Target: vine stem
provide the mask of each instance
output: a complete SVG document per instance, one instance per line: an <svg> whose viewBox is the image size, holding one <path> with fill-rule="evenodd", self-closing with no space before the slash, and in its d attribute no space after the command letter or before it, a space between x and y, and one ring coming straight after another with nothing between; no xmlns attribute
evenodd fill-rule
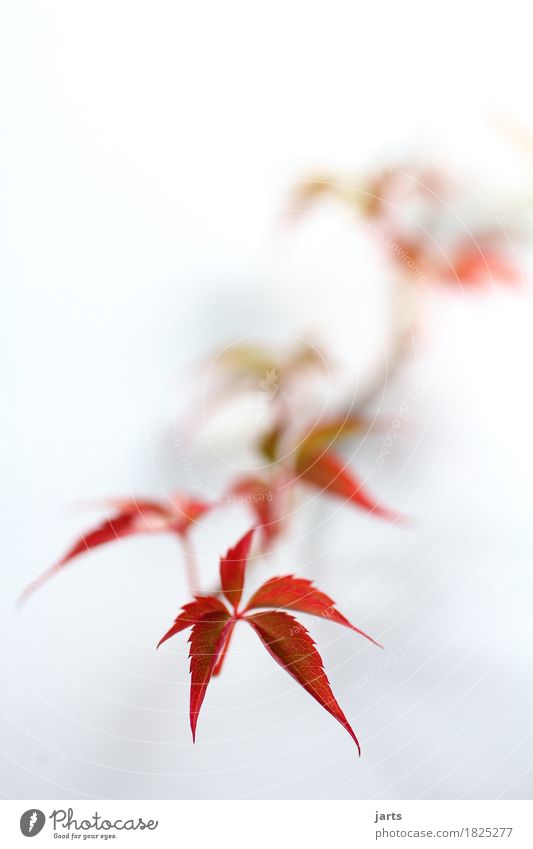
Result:
<svg viewBox="0 0 533 849"><path fill-rule="evenodd" d="M357 412L364 412L370 404L381 397L412 353L423 304L420 292L417 289L417 283L405 276L397 279L395 287L392 291L392 321L391 334L385 358L375 364L373 369L367 377L367 382L358 396L354 407Z"/></svg>
<svg viewBox="0 0 533 849"><path fill-rule="evenodd" d="M187 583L190 594L193 596L200 594L200 583L198 569L197 559L192 549L189 547L185 538L181 537L181 542L185 565Z"/></svg>

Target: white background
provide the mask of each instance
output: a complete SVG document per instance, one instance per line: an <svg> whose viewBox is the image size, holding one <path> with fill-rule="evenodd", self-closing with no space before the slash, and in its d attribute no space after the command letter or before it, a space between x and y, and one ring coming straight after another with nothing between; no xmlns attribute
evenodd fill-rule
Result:
<svg viewBox="0 0 533 849"><path fill-rule="evenodd" d="M378 405L392 417L413 387L423 387L385 465L375 470L379 440L364 442L354 462L381 495L415 519L411 530L393 528L325 500L308 515L325 521L313 536L304 517L295 543L264 567L265 576L290 568L316 578L347 615L386 644L385 654L327 623L306 622L319 642L335 693L363 743L361 760L343 730L279 669L245 628L236 636L224 675L209 690L193 748L187 718L188 682L185 636L156 654L154 645L173 619L186 593L179 549L170 538L129 540L81 560L17 612L15 597L97 515L73 509L80 500L118 495L161 495L188 482L175 453L175 416L193 354L250 332L304 333L314 318L325 325L332 344L346 355L379 316L380 302L364 293L373 274L351 246L344 217L333 211L313 226L307 259L291 261L272 233L293 181L315 168L337 171L428 150L443 167L460 169L490 197L507 194L527 209L533 190L532 164L495 126L507 117L532 127L530 37L527 4L329 4L26 3L1 3L0 189L2 390L2 792L6 797L213 798L457 798L527 797L531 792L531 487L533 459L531 440L532 296L499 291L474 296L438 290L423 303L424 329L413 336L416 353ZM206 560L234 540L233 525L214 518L197 535Z"/></svg>

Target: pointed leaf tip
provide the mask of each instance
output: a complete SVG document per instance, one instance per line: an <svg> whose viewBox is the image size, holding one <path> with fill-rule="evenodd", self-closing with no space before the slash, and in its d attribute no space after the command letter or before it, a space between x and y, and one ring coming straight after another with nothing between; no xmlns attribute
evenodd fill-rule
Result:
<svg viewBox="0 0 533 849"><path fill-rule="evenodd" d="M227 599L236 610L240 602L244 583L245 573L247 563L255 529L251 528L220 560L220 573L222 590Z"/></svg>
<svg viewBox="0 0 533 849"><path fill-rule="evenodd" d="M334 600L316 588L309 580L289 575L271 579L261 586L252 597L246 606L246 610L268 607L289 609L306 613L320 617L345 626L364 637L377 646L383 648L376 640L355 626L336 609Z"/></svg>
<svg viewBox="0 0 533 849"><path fill-rule="evenodd" d="M281 666L341 724L353 739L360 755L360 745L354 732L334 696L324 670L322 660L309 633L292 615L279 611L271 611L244 617L256 632L268 651L277 663Z"/></svg>
<svg viewBox="0 0 533 849"><path fill-rule="evenodd" d="M196 739L196 730L199 714L206 692L209 683L220 655L227 643L227 636L234 622L228 611L214 611L207 613L197 622L193 626L189 640L190 646L189 656L190 660L191 684L190 697L190 723L193 741Z"/></svg>
<svg viewBox="0 0 533 849"><path fill-rule="evenodd" d="M161 504L155 501L127 499L116 499L109 502L110 507L115 511L113 515L79 537L63 557L26 587L18 599L18 604L24 604L34 592L46 583L77 557L101 546L131 536L145 533L166 532L183 536L194 521L212 507L208 504L187 499L182 499L174 505Z"/></svg>
<svg viewBox="0 0 533 849"><path fill-rule="evenodd" d="M352 473L347 466L345 462L331 451L327 451L323 453L302 452L297 459L296 470L303 482L321 490L341 498L384 520L397 524L406 524L407 520L400 514L384 506L374 499Z"/></svg>

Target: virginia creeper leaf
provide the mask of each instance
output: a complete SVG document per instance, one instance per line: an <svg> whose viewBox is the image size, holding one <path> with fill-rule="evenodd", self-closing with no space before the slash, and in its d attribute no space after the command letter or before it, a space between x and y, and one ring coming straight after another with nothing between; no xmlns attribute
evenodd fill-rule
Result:
<svg viewBox="0 0 533 849"><path fill-rule="evenodd" d="M243 536L221 559L221 576L223 592L234 607L233 615L229 612L224 603L214 596L198 597L184 607L172 626L160 641L159 645L186 628L192 626L190 641L191 675L191 698L190 707L191 727L194 741L198 716L209 680L220 672L236 622L243 619L252 626L272 656L330 713L343 725L359 747L357 739L333 695L323 668L322 661L307 630L289 614L276 610L250 615L250 610L268 606L296 609L319 616L349 627L374 642L368 635L353 626L335 607L333 600L313 586L310 581L292 576L271 579L256 591L243 613L238 610L243 588L247 561L253 536L253 529Z"/></svg>
<svg viewBox="0 0 533 849"><path fill-rule="evenodd" d="M501 249L499 250L490 244L491 240L487 239L487 244L481 244L478 237L473 245L469 244L459 247L454 259L450 261L450 266L443 270L443 279L448 282L477 286L481 286L491 279L496 279L513 285L521 282L521 274L516 262Z"/></svg>
<svg viewBox="0 0 533 849"><path fill-rule="evenodd" d="M224 643L220 652L217 662L213 671L213 676L218 676L221 672L225 657L227 653L231 639L232 634L237 620L235 619L229 623L229 627L225 636Z"/></svg>
<svg viewBox="0 0 533 849"><path fill-rule="evenodd" d="M379 643L367 634L350 623L335 607L334 601L328 596L313 586L311 581L289 575L271 579L261 586L252 597L246 607L246 611L259 608L267 607L291 609L321 617L345 626L355 631L376 645L382 647Z"/></svg>
<svg viewBox="0 0 533 849"><path fill-rule="evenodd" d="M182 537L194 521L213 506L204 502L185 499L177 499L174 503L166 505L146 500L118 500L111 502L116 510L115 515L103 521L95 528L82 535L66 553L63 557L26 587L19 599L19 603L23 603L39 588L59 572L76 557L102 545L133 535L145 533L170 532Z"/></svg>
<svg viewBox="0 0 533 849"><path fill-rule="evenodd" d="M238 542L233 548L230 548L225 556L221 558L220 565L220 571L222 591L232 606L236 609L240 602L244 583L245 569L251 546L255 529L251 528Z"/></svg>
<svg viewBox="0 0 533 849"><path fill-rule="evenodd" d="M348 412L346 415L330 418L312 428L299 439L298 452L307 451L320 451L328 449L337 439L341 439L356 435L370 428L370 422L362 417ZM288 421L282 419L263 435L258 444L258 448L265 458L272 462L280 460L280 445L285 437L288 426Z"/></svg>
<svg viewBox="0 0 533 849"><path fill-rule="evenodd" d="M348 415L331 419L315 427L305 436L300 445L299 453L306 452L317 453L327 449L333 445L338 439L350 437L368 430L370 423L362 417L354 415Z"/></svg>
<svg viewBox="0 0 533 849"><path fill-rule="evenodd" d="M190 703L190 723L194 743L196 734L196 727L201 706L205 697L206 690L221 652L226 642L226 636L232 621L228 610L207 612L193 627L190 638L190 664L191 680Z"/></svg>
<svg viewBox="0 0 533 849"><path fill-rule="evenodd" d="M215 597L211 596L202 596L196 598L194 601L184 605L182 611L171 627L161 639L158 644L158 648L166 641L176 634L189 627L195 624L204 616L208 613L215 612L227 612L223 603Z"/></svg>
<svg viewBox="0 0 533 849"><path fill-rule="evenodd" d="M360 755L360 747L357 738L334 696L323 668L322 660L309 633L292 615L279 611L271 611L246 617L273 658L345 728L355 742Z"/></svg>
<svg viewBox="0 0 533 849"><path fill-rule="evenodd" d="M347 468L345 462L330 451L322 453L304 452L297 457L296 469L302 482L310 484L316 488L326 491L353 503L371 513L389 521L403 521L399 514L379 504L373 498Z"/></svg>
<svg viewBox="0 0 533 849"><path fill-rule="evenodd" d="M252 476L238 481L231 487L228 494L229 498L248 503L255 516L258 528L261 532L262 540L262 551L268 550L279 535L284 525L284 517L282 513L282 505L285 501L286 489L282 487L275 481L268 483L260 478Z"/></svg>

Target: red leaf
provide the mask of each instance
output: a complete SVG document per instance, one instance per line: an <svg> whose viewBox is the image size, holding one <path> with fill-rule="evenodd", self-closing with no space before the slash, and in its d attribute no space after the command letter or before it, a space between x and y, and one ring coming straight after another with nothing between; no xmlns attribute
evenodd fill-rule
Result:
<svg viewBox="0 0 533 849"><path fill-rule="evenodd" d="M329 450L323 454L305 452L299 455L296 465L296 469L302 481L349 501L375 515L390 521L405 521L399 514L381 505L373 499L347 468L345 463Z"/></svg>
<svg viewBox="0 0 533 849"><path fill-rule="evenodd" d="M213 676L218 676L221 672L225 657L228 650L235 624L236 624L236 620L233 620L230 624L228 631L225 637L224 644L220 652L218 660L213 671Z"/></svg>
<svg viewBox="0 0 533 849"><path fill-rule="evenodd" d="M364 632L352 625L335 607L335 602L328 596L313 586L311 581L289 575L270 579L257 590L246 606L246 611L264 607L286 608L303 612L324 618L348 627L366 638L376 645L382 647L378 642Z"/></svg>
<svg viewBox="0 0 533 849"><path fill-rule="evenodd" d="M447 273L442 275L447 282L477 285L481 285L492 278L512 284L520 283L521 279L520 269L503 251L489 245L482 246L477 238L474 246L468 245L462 246L457 252L451 268L446 269Z"/></svg>
<svg viewBox="0 0 533 849"><path fill-rule="evenodd" d="M183 606L182 611L171 627L161 639L158 644L158 648L166 641L176 634L189 627L196 624L208 613L216 612L227 613L225 605L218 599L212 596L197 597L194 601Z"/></svg>
<svg viewBox="0 0 533 849"><path fill-rule="evenodd" d="M185 534L191 525L195 523L201 516L213 509L215 504L177 496L172 497L172 506L175 513L172 526L169 529L180 535Z"/></svg>
<svg viewBox="0 0 533 849"><path fill-rule="evenodd" d="M283 612L273 611L253 615L245 618L252 626L273 658L345 728L355 742L360 754L360 746L353 730L335 699L323 668L323 663L312 639L305 628L293 617Z"/></svg>
<svg viewBox="0 0 533 849"><path fill-rule="evenodd" d="M112 518L104 520L101 524L81 536L60 560L27 586L19 598L19 603L23 603L39 588L59 572L72 560L78 556L100 546L135 534L165 532L171 532L181 536L186 533L190 525L212 506L207 503L184 499L177 499L172 505L162 505L157 502L143 500L137 501L118 500L110 502L119 510Z"/></svg>
<svg viewBox="0 0 533 849"><path fill-rule="evenodd" d="M287 476L280 475L278 480L268 483L259 478L253 477L241 479L230 488L227 498L248 504L255 515L258 529L261 529L263 550L268 550L282 530L285 516L281 514L286 511L284 506L288 492L287 481Z"/></svg>
<svg viewBox="0 0 533 849"><path fill-rule="evenodd" d="M157 505L131 503L112 518L104 521L93 530L83 535L60 560L56 566L61 567L75 557L100 545L137 533L153 532L166 527L173 517L169 512L165 512Z"/></svg>
<svg viewBox="0 0 533 849"><path fill-rule="evenodd" d="M190 638L190 662L191 680L190 707L190 720L193 742L195 741L196 727L201 706L205 697L207 687L221 652L225 646L227 634L234 622L227 610L207 613L193 626Z"/></svg>
<svg viewBox="0 0 533 849"><path fill-rule="evenodd" d="M190 656L192 677L190 711L191 727L194 741L199 713L210 678L220 672L236 622L244 618L255 630L271 655L330 713L344 726L359 748L357 738L332 693L321 659L307 630L287 613L276 610L251 615L247 612L258 607L273 606L299 610L325 618L346 626L374 641L350 623L335 607L332 599L311 585L310 581L289 576L271 579L256 591L243 613L238 611L253 534L253 528L221 559L221 579L223 592L235 608L233 616L219 599L213 596L197 597L194 602L185 605L173 625L160 641L159 645L177 633L192 625Z"/></svg>
<svg viewBox="0 0 533 849"><path fill-rule="evenodd" d="M255 529L251 528L238 542L234 547L229 549L227 553L220 561L220 571L222 591L234 608L237 609L242 595L246 565L250 550Z"/></svg>

